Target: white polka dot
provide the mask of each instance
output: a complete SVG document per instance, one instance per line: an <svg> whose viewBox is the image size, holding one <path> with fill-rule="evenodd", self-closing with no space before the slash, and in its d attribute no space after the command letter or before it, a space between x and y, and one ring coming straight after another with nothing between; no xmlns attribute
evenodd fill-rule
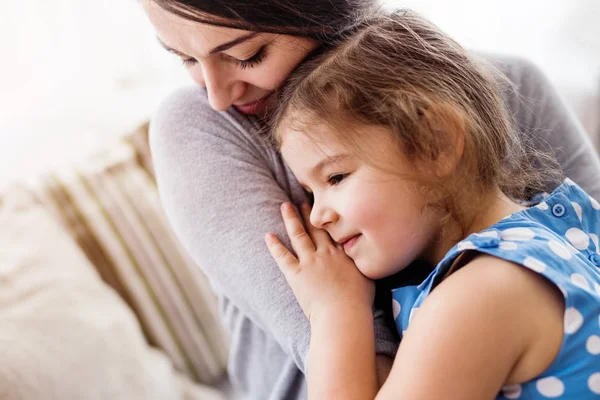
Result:
<svg viewBox="0 0 600 400"><path fill-rule="evenodd" d="M548 244L549 248L556 254L562 258L567 260L572 258L572 254L567 247L556 241L552 240L548 242Z"/></svg>
<svg viewBox="0 0 600 400"><path fill-rule="evenodd" d="M590 197L589 196L591 204L594 209L599 210L600 210L600 204L594 198Z"/></svg>
<svg viewBox="0 0 600 400"><path fill-rule="evenodd" d="M499 248L502 250L516 250L518 247L517 243L513 242L504 242L504 241L499 243Z"/></svg>
<svg viewBox="0 0 600 400"><path fill-rule="evenodd" d="M555 377L549 377L540 379L536 383L536 387L539 393L548 398L553 398L561 396L564 392L564 386L563 382L559 379Z"/></svg>
<svg viewBox="0 0 600 400"><path fill-rule="evenodd" d="M588 386L591 391L596 394L600 394L600 372L599 372L592 374L588 379Z"/></svg>
<svg viewBox="0 0 600 400"><path fill-rule="evenodd" d="M470 241L463 241L458 244L458 247L457 247L459 251L475 249L478 248Z"/></svg>
<svg viewBox="0 0 600 400"><path fill-rule="evenodd" d="M534 231L528 228L511 228L502 232L501 236L503 240L518 241L529 240L535 237Z"/></svg>
<svg viewBox="0 0 600 400"><path fill-rule="evenodd" d="M487 231L485 232L477 233L476 236L483 237L498 237L498 232L496 231Z"/></svg>
<svg viewBox="0 0 600 400"><path fill-rule="evenodd" d="M581 206L577 203L575 202L571 202L572 205L575 210L576 213L580 221L581 223L582 221L582 210Z"/></svg>
<svg viewBox="0 0 600 400"><path fill-rule="evenodd" d="M590 236L596 248L596 252L599 253L600 253L599 240L598 236L595 234L591 234L588 236Z"/></svg>
<svg viewBox="0 0 600 400"><path fill-rule="evenodd" d="M536 205L536 207L542 210L548 210L549 207L547 203L545 202L540 202L540 203Z"/></svg>
<svg viewBox="0 0 600 400"><path fill-rule="evenodd" d="M546 265L542 262L532 257L528 257L523 261L523 265L529 268L534 271L540 273L544 271L546 267Z"/></svg>
<svg viewBox="0 0 600 400"><path fill-rule="evenodd" d="M573 273L570 277L572 283L577 286L581 288L586 290L590 290L591 289L589 283L586 278L582 275L577 273Z"/></svg>
<svg viewBox="0 0 600 400"><path fill-rule="evenodd" d="M589 236L585 232L580 229L576 228L570 228L565 235L576 249L581 250L586 250L589 246Z"/></svg>
<svg viewBox="0 0 600 400"><path fill-rule="evenodd" d="M570 334L574 333L582 326L583 322L583 317L581 313L576 309L571 307L565 310L564 319L564 329L565 333Z"/></svg>
<svg viewBox="0 0 600 400"><path fill-rule="evenodd" d="M595 335L592 335L587 339L586 343L586 347L587 351L593 355L596 355L600 354L600 337Z"/></svg>
<svg viewBox="0 0 600 400"><path fill-rule="evenodd" d="M394 320L396 320L401 310L401 306L399 302L397 300L393 299L392 302L393 312L393 316Z"/></svg>
<svg viewBox="0 0 600 400"><path fill-rule="evenodd" d="M579 250L578 250L569 243L565 243L566 247L570 250L573 255L575 255L579 253Z"/></svg>
<svg viewBox="0 0 600 400"><path fill-rule="evenodd" d="M512 385L507 385L503 387L502 388L503 396L509 399L517 399L521 396L522 392L522 388L520 384L514 384Z"/></svg>

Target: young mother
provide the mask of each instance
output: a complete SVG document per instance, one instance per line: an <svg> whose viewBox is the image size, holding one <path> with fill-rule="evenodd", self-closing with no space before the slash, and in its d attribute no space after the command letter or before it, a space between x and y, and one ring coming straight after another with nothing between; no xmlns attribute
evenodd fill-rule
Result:
<svg viewBox="0 0 600 400"><path fill-rule="evenodd" d="M275 150L264 143L258 132L265 109L272 101L274 93L294 68L312 51L328 43L339 32L352 28L362 14L375 5L373 0L239 0L211 1L142 0L144 9L157 32L158 39L167 50L179 56L199 87L180 90L166 100L151 124L151 144L159 188L166 212L179 238L210 279L220 299L222 316L231 333L230 377L248 399L293 399L306 397L304 374L311 327L263 242L264 232L275 232L280 237L286 237L279 210L281 203L290 200L298 205L307 197ZM600 198L600 163L584 133L564 107L554 91L534 66L520 59L489 57L516 85L518 92L506 91L505 99L523 134L531 136L538 147L551 146L568 175L593 196ZM395 353L396 343L380 312L374 312L378 361L383 368Z"/></svg>

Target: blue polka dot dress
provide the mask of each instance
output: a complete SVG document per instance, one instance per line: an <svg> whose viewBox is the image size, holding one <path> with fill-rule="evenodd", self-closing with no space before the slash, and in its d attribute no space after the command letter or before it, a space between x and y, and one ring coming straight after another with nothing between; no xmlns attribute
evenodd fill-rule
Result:
<svg viewBox="0 0 600 400"><path fill-rule="evenodd" d="M600 399L600 204L568 178L563 184L536 206L511 215L483 231L469 236L453 247L430 275L420 285L401 287L392 291L394 317L398 331L402 334L407 328L412 317L431 291L439 282L459 255L468 250L474 250L510 261L543 275L561 291L565 298L564 337L559 353L548 369L535 379L520 384L503 387L496 399Z"/></svg>

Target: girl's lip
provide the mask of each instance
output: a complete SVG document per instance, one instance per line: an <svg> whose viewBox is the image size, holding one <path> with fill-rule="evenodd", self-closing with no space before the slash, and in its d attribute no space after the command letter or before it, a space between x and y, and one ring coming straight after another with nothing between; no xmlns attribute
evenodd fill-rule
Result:
<svg viewBox="0 0 600 400"><path fill-rule="evenodd" d="M361 237L361 233L350 238L342 243L343 248L346 253L352 248L354 247L354 246L360 238Z"/></svg>
<svg viewBox="0 0 600 400"><path fill-rule="evenodd" d="M250 115L255 115L259 113L262 109L266 105L267 101L273 92L272 92L267 95L253 102L241 105L233 105L237 110L245 114Z"/></svg>

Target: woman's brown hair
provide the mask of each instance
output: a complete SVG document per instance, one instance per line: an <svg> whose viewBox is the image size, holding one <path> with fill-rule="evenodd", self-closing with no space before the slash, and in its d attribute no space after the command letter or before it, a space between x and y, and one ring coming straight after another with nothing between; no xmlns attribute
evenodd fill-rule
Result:
<svg viewBox="0 0 600 400"><path fill-rule="evenodd" d="M447 154L454 154L457 142L462 141L463 150L452 176L421 175L415 178L423 183L433 206L444 207L449 219L461 220L467 211L460 205L497 187L512 198L525 199L556 184L560 176L551 157L534 151L516 130L502 100L501 90L510 90L510 83L501 74L474 57L430 22L410 11L399 11L391 14L381 14L368 18L354 31L343 36L333 48L314 55L301 65L288 79L280 92L278 106L271 118L272 135L276 142L280 141L283 130L294 130L310 135L310 124L325 123L332 127L336 138L376 166L378 160L365 154L365 131L352 127L369 126L383 127L392 132L400 154L418 170L424 171ZM536 168L533 163L542 164L542 168Z"/></svg>
<svg viewBox="0 0 600 400"><path fill-rule="evenodd" d="M326 1L318 0L146 0L152 2L165 10L188 20L206 24L259 32L264 32L286 34L311 38L326 46L342 34L355 28L364 15L378 7L377 0L330 0Z"/></svg>

